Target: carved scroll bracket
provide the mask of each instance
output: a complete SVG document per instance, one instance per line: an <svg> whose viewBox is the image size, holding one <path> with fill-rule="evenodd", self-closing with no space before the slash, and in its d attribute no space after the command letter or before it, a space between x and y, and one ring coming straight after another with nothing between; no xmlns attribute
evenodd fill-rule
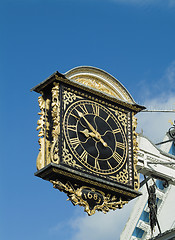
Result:
<svg viewBox="0 0 175 240"><path fill-rule="evenodd" d="M124 204L128 203L128 201L123 201L121 197L111 196L110 194L106 194L102 191L94 189L96 188L92 188L85 186L79 187L75 184L72 184L69 182L64 183L60 181L50 181L53 185L53 187L61 191L65 192L68 196L68 200L69 200L75 205L83 206L84 207L84 211L88 213L89 216L93 215L97 209L97 211L103 211L101 212L106 213L110 210L114 210L118 208L122 208Z"/></svg>

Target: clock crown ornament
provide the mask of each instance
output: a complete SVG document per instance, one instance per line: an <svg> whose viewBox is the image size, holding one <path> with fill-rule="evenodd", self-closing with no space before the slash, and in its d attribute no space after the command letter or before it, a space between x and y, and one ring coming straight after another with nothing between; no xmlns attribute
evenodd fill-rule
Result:
<svg viewBox="0 0 175 240"><path fill-rule="evenodd" d="M128 201L140 195L139 191L139 180L136 168L138 146L136 138L137 137L136 128L137 122L134 115L145 108L135 103L132 97L122 84L116 79L105 71L92 67L82 66L84 67L77 67L64 74L56 72L32 89L41 94L38 99L40 110L37 130L39 130L39 141L40 147L37 159L37 171L35 175L52 183L54 188L58 189L66 193L70 201L75 205L84 206L84 210L90 215L94 214L96 210L101 211L105 213L112 209L122 208Z"/></svg>

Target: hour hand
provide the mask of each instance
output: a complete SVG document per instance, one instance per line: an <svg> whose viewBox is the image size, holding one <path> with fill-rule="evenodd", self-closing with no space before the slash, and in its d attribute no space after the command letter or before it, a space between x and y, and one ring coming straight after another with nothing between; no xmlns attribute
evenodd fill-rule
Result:
<svg viewBox="0 0 175 240"><path fill-rule="evenodd" d="M87 129L84 130L79 132L83 133L86 137L96 137L96 136L93 132L89 132L89 130Z"/></svg>
<svg viewBox="0 0 175 240"><path fill-rule="evenodd" d="M102 143L104 147L108 147L107 143L101 138L99 139L101 143Z"/></svg>
<svg viewBox="0 0 175 240"><path fill-rule="evenodd" d="M90 130L86 129L82 131L79 131L85 135L85 137L89 137L89 131Z"/></svg>
<svg viewBox="0 0 175 240"><path fill-rule="evenodd" d="M90 131L87 129L86 129L82 131L79 131L84 134L87 138L89 137L93 137L94 138L102 143L104 147L108 147L107 143L101 138L100 134L96 133L96 134L92 132L88 132Z"/></svg>

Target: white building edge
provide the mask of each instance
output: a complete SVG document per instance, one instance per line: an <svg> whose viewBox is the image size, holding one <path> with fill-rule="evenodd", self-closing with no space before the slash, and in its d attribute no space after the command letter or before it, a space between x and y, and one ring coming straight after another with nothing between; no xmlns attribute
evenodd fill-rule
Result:
<svg viewBox="0 0 175 240"><path fill-rule="evenodd" d="M138 172L150 177L155 176L153 181L151 177L147 184L151 186L155 180L157 186L156 190L157 204L158 209L157 213L157 217L160 229L156 226L152 237L149 221L148 194L147 188L145 183L140 190L142 192L142 196L138 197L135 204L127 223L123 231L120 236L120 240L134 240L163 239L161 240L170 239L175 239L175 146L172 141L162 144L160 149L144 136L138 136L139 147L138 158ZM163 182L159 179L164 179L168 182L169 186L165 188ZM167 133L164 142L170 139L169 135Z"/></svg>

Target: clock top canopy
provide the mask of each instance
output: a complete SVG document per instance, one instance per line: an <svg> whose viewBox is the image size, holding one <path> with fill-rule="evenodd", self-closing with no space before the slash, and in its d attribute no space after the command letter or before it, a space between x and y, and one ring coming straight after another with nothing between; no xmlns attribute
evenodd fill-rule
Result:
<svg viewBox="0 0 175 240"><path fill-rule="evenodd" d="M57 80L62 81L71 85L79 88L82 89L85 87L85 89L90 91L91 92L109 99L112 101L117 102L124 106L129 108L130 109L134 110L134 112L138 112L146 108L137 104L136 104L130 93L127 90L118 80L108 73L98 68L89 66L81 66L73 68L64 74L62 74L57 71L50 76L45 80L33 88L32 87L31 91L35 91L41 94L43 90L54 81Z"/></svg>
<svg viewBox="0 0 175 240"><path fill-rule="evenodd" d="M132 97L128 91L126 89L118 80L108 73L100 69L94 67L86 66L82 66L71 69L70 71L69 71L65 73L65 75L68 79L72 79L78 82L90 87L98 90L115 97L123 101L125 101L131 103L135 103Z"/></svg>

